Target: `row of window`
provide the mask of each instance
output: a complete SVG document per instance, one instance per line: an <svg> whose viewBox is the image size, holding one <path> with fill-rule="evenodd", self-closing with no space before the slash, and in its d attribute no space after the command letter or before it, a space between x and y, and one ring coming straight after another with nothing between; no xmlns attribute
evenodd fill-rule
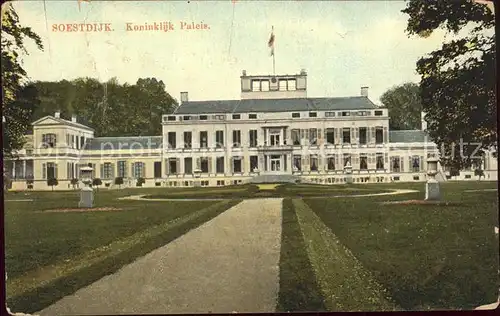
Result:
<svg viewBox="0 0 500 316"><path fill-rule="evenodd" d="M255 92L265 92L270 91L270 80L266 79L256 79L251 81L252 83L252 91ZM279 91L293 91L297 90L296 79L278 79L278 83L277 87ZM272 83L275 83L277 79L274 79L275 81Z"/></svg>
<svg viewBox="0 0 500 316"><path fill-rule="evenodd" d="M65 145L71 148L75 149L79 149L83 148L85 143L86 139L84 136L80 136L67 133L66 136L66 141ZM53 148L57 147L57 135L53 133L48 133L46 134L42 134L42 148Z"/></svg>
<svg viewBox="0 0 500 316"><path fill-rule="evenodd" d="M206 120L225 120L227 116L223 115L186 115L182 116L179 116L179 120L183 121ZM330 111L325 113L325 117L333 117L337 116L341 117L358 116L370 116L372 111L346 111L338 112ZM243 118L242 114L232 114L231 117L234 120L239 120ZM166 117L166 121L177 121L177 116L172 115ZM292 118L301 118L301 112L292 112L291 115ZM309 112L307 117L314 118L318 117L318 112ZM375 116L382 116L384 111L380 110L375 110L374 113ZM248 114L248 119L257 119L257 114L253 113L254 114Z"/></svg>
<svg viewBox="0 0 500 316"><path fill-rule="evenodd" d="M362 127L358 128L326 128L323 134L322 129L311 128L309 129L291 129L291 145L297 146L309 144L310 145L317 145L322 138L327 144L365 144L369 143L382 144L388 142L387 128L381 127ZM183 145L178 146L177 141L177 132L168 132L167 136L168 148L174 149L176 148L193 149L193 132L187 131L183 133ZM269 134L269 143L266 139L264 143L272 146L276 146L287 143L287 136L285 135L282 143L278 132ZM207 130L198 132L199 148L209 148L209 135ZM231 147L236 148L241 147L242 141L241 130L232 130ZM257 130L248 130L248 147L257 147L259 138ZM225 143L224 138L224 131L220 130L215 132L215 145L210 147L223 148Z"/></svg>

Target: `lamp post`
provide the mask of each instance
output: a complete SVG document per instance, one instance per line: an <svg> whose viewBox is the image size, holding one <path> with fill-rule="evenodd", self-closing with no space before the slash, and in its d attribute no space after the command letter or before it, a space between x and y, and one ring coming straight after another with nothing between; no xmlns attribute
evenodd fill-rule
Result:
<svg viewBox="0 0 500 316"><path fill-rule="evenodd" d="M351 184L353 183L352 174L352 167L350 163L350 161L348 161L344 167L344 172L346 175L346 182L347 184Z"/></svg>
<svg viewBox="0 0 500 316"><path fill-rule="evenodd" d="M90 186L92 182L92 174L93 168L88 166L89 167L84 167L80 168L82 181L84 185L83 186L81 190L80 195L79 207L88 208L92 208L93 206L93 190Z"/></svg>
<svg viewBox="0 0 500 316"><path fill-rule="evenodd" d="M201 172L203 172L199 169L195 169L194 172L194 176L196 180L194 182L194 186L196 187L200 187L201 185L201 181L199 179L201 176Z"/></svg>
<svg viewBox="0 0 500 316"><path fill-rule="evenodd" d="M435 178L436 175L438 171L437 169L438 163L438 159L433 157L427 160L427 171L428 179L426 185L426 191L425 200L440 200L441 196L440 191L440 187L439 183Z"/></svg>

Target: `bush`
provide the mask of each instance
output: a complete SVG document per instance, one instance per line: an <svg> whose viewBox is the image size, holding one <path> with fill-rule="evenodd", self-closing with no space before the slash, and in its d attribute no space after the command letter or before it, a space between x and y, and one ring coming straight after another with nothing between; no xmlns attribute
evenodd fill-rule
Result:
<svg viewBox="0 0 500 316"><path fill-rule="evenodd" d="M115 185L118 185L121 189L121 186L124 182L123 177L116 177L115 180Z"/></svg>
<svg viewBox="0 0 500 316"><path fill-rule="evenodd" d="M73 187L74 190L78 184L79 180L78 182L78 179L74 178L70 180L72 181L70 182Z"/></svg>
<svg viewBox="0 0 500 316"><path fill-rule="evenodd" d="M142 186L145 182L145 179L141 177L142 178L138 178L137 181L136 185L138 186Z"/></svg>
<svg viewBox="0 0 500 316"><path fill-rule="evenodd" d="M93 178L92 185L97 187L101 185L102 185L102 180L99 178L95 178L94 180Z"/></svg>
<svg viewBox="0 0 500 316"><path fill-rule="evenodd" d="M27 181L26 179L27 189L33 189L34 180L32 179L28 179Z"/></svg>
<svg viewBox="0 0 500 316"><path fill-rule="evenodd" d="M58 184L58 180L55 178L49 178L47 181L47 185L52 187L52 190L54 190L54 186L57 186Z"/></svg>

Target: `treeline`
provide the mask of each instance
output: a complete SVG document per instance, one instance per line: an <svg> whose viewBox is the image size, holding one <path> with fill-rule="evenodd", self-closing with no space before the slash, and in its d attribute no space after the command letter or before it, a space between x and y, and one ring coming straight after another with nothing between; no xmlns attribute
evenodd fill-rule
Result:
<svg viewBox="0 0 500 316"><path fill-rule="evenodd" d="M55 111L60 111L61 117L70 120L72 115L76 115L78 122L89 126L95 129L95 136L140 136L161 135L161 116L172 112L177 105L177 101L166 91L164 83L154 78L140 78L134 85L126 84L121 84L114 78L104 83L92 78L79 78L71 81L65 80L57 82L48 82L40 81L31 83L23 89L30 99L36 99L32 115L32 122L47 115L54 115Z"/></svg>

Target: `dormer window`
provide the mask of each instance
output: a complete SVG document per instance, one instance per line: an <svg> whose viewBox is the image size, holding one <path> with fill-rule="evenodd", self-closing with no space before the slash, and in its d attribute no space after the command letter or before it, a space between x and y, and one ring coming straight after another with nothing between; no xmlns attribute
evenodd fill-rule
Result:
<svg viewBox="0 0 500 316"><path fill-rule="evenodd" d="M317 117L317 112L309 112L309 117Z"/></svg>
<svg viewBox="0 0 500 316"><path fill-rule="evenodd" d="M167 119L169 121L175 121L176 120L176 116L168 116Z"/></svg>
<svg viewBox="0 0 500 316"><path fill-rule="evenodd" d="M257 114L249 114L249 119L257 119Z"/></svg>
<svg viewBox="0 0 500 316"><path fill-rule="evenodd" d="M280 79L279 82L279 91L292 91L296 90L296 79Z"/></svg>
<svg viewBox="0 0 500 316"><path fill-rule="evenodd" d="M252 80L252 91L256 92L263 91L269 91L269 87L270 85L269 80Z"/></svg>
<svg viewBox="0 0 500 316"><path fill-rule="evenodd" d="M239 119L241 118L241 115L239 114L233 114L232 117L232 119L236 119L234 120Z"/></svg>
<svg viewBox="0 0 500 316"><path fill-rule="evenodd" d="M199 118L199 120L207 120L207 115L200 115Z"/></svg>
<svg viewBox="0 0 500 316"><path fill-rule="evenodd" d="M346 112L342 112L342 116L345 117L346 116L350 116L350 112L344 111Z"/></svg>
<svg viewBox="0 0 500 316"><path fill-rule="evenodd" d="M300 113L299 112L296 112L292 113L292 118L300 118Z"/></svg>
<svg viewBox="0 0 500 316"><path fill-rule="evenodd" d="M42 143L47 147L53 148L56 147L56 135L51 133L52 134L43 134L42 137Z"/></svg>
<svg viewBox="0 0 500 316"><path fill-rule="evenodd" d="M183 116L183 120L186 121L190 120L192 118L189 116Z"/></svg>
<svg viewBox="0 0 500 316"><path fill-rule="evenodd" d="M382 116L383 115L383 111L379 110L378 110L374 112L375 116Z"/></svg>

